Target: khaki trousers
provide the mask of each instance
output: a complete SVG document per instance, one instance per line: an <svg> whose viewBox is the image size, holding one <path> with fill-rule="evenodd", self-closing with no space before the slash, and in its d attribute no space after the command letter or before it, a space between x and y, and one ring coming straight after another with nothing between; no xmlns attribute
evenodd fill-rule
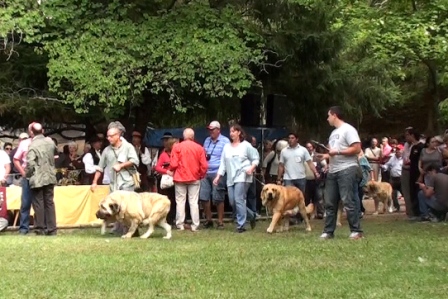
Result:
<svg viewBox="0 0 448 299"><path fill-rule="evenodd" d="M176 212L176 228L183 228L185 219L185 205L188 194L188 200L190 208L190 212L192 220L192 224L191 228L194 230L198 228L200 224L199 213L199 208L198 204L200 187L200 180L194 182L188 183L175 183Z"/></svg>

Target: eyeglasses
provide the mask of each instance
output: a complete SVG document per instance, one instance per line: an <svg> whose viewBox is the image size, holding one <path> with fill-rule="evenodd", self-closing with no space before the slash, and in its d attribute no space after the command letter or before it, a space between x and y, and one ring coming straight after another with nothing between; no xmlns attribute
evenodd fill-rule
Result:
<svg viewBox="0 0 448 299"><path fill-rule="evenodd" d="M12 150L12 148L10 147L6 147L5 150Z"/></svg>
<svg viewBox="0 0 448 299"><path fill-rule="evenodd" d="M107 135L107 138L110 138L114 136L118 135L118 133L113 134Z"/></svg>

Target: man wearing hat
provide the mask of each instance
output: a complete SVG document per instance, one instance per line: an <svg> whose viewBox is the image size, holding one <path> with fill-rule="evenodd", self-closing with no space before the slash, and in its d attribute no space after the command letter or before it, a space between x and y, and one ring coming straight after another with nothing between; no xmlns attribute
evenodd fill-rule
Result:
<svg viewBox="0 0 448 299"><path fill-rule="evenodd" d="M224 205L226 186L226 177L221 177L217 187L212 183L217 174L220 165L222 152L225 145L231 141L220 133L220 123L217 121L212 121L207 127L210 136L206 138L203 145L206 155L206 159L208 162L208 167L206 177L201 180L200 187L199 199L202 204L207 222L204 225L205 228L212 228L213 226L211 208L211 200L215 206L216 204L218 215L218 229L223 229Z"/></svg>
<svg viewBox="0 0 448 299"><path fill-rule="evenodd" d="M93 180L96 170L97 165L98 167L101 156L102 142L98 136L94 136L90 141L91 149L83 156L82 161L83 161L85 174L83 178L83 184L87 185L91 185L93 182ZM99 182L103 182L103 175L106 177L107 173L100 175Z"/></svg>
<svg viewBox="0 0 448 299"><path fill-rule="evenodd" d="M397 145L395 155L392 155L388 162L382 166L382 170L390 172L390 182L392 186L393 190L393 203L397 213L398 211L399 213L400 207L397 196L398 192L402 193L401 184L401 179L403 164L403 160L402 153L403 155L404 146L400 144Z"/></svg>
<svg viewBox="0 0 448 299"><path fill-rule="evenodd" d="M132 143L139 158L139 165L137 169L140 174L141 180L141 191L148 192L150 189L148 178L148 170L150 167L152 161L151 156L147 147L142 144L142 136L140 132L134 131L132 134Z"/></svg>

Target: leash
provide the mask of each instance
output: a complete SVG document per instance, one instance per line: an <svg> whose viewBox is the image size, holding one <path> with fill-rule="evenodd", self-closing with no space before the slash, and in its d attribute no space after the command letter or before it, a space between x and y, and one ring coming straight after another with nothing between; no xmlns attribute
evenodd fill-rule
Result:
<svg viewBox="0 0 448 299"><path fill-rule="evenodd" d="M263 186L267 185L266 184L260 180L254 175L254 179L258 182Z"/></svg>
<svg viewBox="0 0 448 299"><path fill-rule="evenodd" d="M330 150L328 147L321 143L317 141L313 140L311 140L311 142L324 149L329 152Z"/></svg>

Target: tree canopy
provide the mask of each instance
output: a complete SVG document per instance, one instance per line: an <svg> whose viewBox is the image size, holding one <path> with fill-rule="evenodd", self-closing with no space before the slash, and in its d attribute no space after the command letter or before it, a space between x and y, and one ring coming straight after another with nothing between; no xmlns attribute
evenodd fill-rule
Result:
<svg viewBox="0 0 448 299"><path fill-rule="evenodd" d="M80 118L91 125L100 120L122 117L143 128L148 120L157 125L175 125L204 123L212 118L223 120L238 117L238 99L248 92L285 94L301 129L318 130L329 105L338 104L348 109L352 118L359 123L367 113L381 118L388 107L422 106L427 120L426 129L431 132L448 119L447 83L447 1L377 0L267 0L263 1L249 0L50 0L0 0L0 39L1 43L0 108L4 124L17 126L38 115L55 122ZM19 119L9 120L18 111L23 116Z"/></svg>

